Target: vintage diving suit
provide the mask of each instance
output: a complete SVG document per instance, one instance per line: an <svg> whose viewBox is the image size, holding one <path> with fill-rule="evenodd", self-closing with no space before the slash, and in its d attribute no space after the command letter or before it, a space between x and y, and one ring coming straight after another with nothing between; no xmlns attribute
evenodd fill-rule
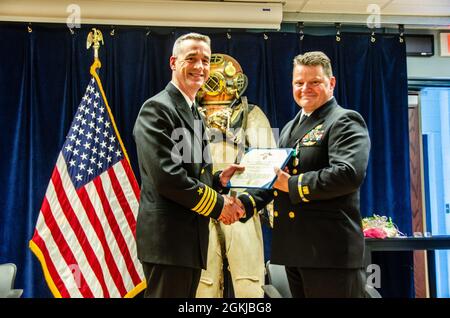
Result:
<svg viewBox="0 0 450 318"><path fill-rule="evenodd" d="M248 147L259 148L275 148L276 144L269 121L261 109L257 106L248 103L246 97L242 95L247 87L248 81L239 64L234 58L225 54L212 54L210 76L197 95L198 104L207 126L214 171L221 170L230 164L239 161L239 157ZM226 257L233 285L234 296L240 298L254 298L263 297L264 293L261 287L264 283L264 266L263 243L260 215L256 214L245 222L237 222L231 225L226 225L214 220L210 221L210 231L207 264L207 271L203 269L196 297L223 298L224 282L223 264Z"/></svg>

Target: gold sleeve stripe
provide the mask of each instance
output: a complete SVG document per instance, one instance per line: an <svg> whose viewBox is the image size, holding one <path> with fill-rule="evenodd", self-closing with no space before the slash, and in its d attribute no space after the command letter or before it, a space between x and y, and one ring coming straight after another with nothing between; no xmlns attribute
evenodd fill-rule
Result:
<svg viewBox="0 0 450 318"><path fill-rule="evenodd" d="M248 196L251 202L254 209L254 214L258 213L257 212L256 205L256 203L254 199L249 193L245 192L241 193L244 194Z"/></svg>
<svg viewBox="0 0 450 318"><path fill-rule="evenodd" d="M192 209L193 211L198 212L200 207L204 204L205 201L208 197L210 192L210 188L207 186L205 186L203 194L200 200L197 205L193 208Z"/></svg>
<svg viewBox="0 0 450 318"><path fill-rule="evenodd" d="M203 202L199 207L196 212L203 214L202 212L204 209L207 204L208 206L208 203L211 198L212 190L208 187L204 187L208 190L205 191L205 200L203 200Z"/></svg>
<svg viewBox="0 0 450 318"><path fill-rule="evenodd" d="M211 206L208 208L204 215L206 216L210 216L209 215L212 211L216 204L217 200L217 192L215 191L213 191L213 197Z"/></svg>
<svg viewBox="0 0 450 318"><path fill-rule="evenodd" d="M214 197L216 193L217 192L210 188L208 197L203 204L199 209L198 213L203 214L207 211L209 207L214 200Z"/></svg>
<svg viewBox="0 0 450 318"><path fill-rule="evenodd" d="M207 187L207 189L205 195L205 199L201 205L196 211L197 212L201 214L203 214L203 213L205 206L207 206L211 198L213 191L211 188Z"/></svg>
<svg viewBox="0 0 450 318"><path fill-rule="evenodd" d="M202 207L200 207L199 212L201 214L205 214L208 209L213 201L216 192L214 190L210 189L210 195L208 199L207 199Z"/></svg>
<svg viewBox="0 0 450 318"><path fill-rule="evenodd" d="M300 174L298 180L298 188L299 194L302 200L302 201L307 202L309 202L309 200L305 198L302 188L302 186L301 181L302 183L303 174Z"/></svg>

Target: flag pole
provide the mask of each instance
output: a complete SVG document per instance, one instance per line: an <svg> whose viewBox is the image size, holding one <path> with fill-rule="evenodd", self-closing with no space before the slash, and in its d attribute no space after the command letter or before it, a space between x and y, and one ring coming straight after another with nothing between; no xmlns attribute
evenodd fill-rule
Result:
<svg viewBox="0 0 450 318"><path fill-rule="evenodd" d="M94 50L94 61L90 68L90 74L94 77L97 82L108 112L114 129L123 152L125 157L130 164L131 165L129 158L121 138L119 133L113 116L105 94L99 77L96 70L101 68L101 62L98 56L98 54L100 47L100 41L103 46L104 44L103 36L101 31L95 28L93 28L91 32L88 33L86 47L88 50L92 47Z"/></svg>
<svg viewBox="0 0 450 318"><path fill-rule="evenodd" d="M87 37L87 49L89 50L91 46L94 51L94 61L90 68L90 73L95 79L98 85L99 89L101 93L114 130L123 153L125 157L128 162L133 179L136 180L136 177L132 168L131 167L131 163L125 147L122 140L117 128L114 117L112 113L104 91L99 77L97 73L97 69L101 68L101 62L98 54L100 47L100 41L103 46L104 44L103 36L101 31L95 28L94 27ZM133 298L139 293L146 288L146 281L144 280L124 296L126 298Z"/></svg>

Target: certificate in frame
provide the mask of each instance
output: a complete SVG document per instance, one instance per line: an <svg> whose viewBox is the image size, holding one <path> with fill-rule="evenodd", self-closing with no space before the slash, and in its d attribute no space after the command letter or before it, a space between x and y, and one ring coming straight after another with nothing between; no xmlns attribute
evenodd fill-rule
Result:
<svg viewBox="0 0 450 318"><path fill-rule="evenodd" d="M294 149L290 148L249 148L247 152L246 152L239 163L245 167L245 169L242 173L236 172L227 184L227 187L232 188L250 188L271 189L277 177L274 168L276 167L283 169L294 152Z"/></svg>

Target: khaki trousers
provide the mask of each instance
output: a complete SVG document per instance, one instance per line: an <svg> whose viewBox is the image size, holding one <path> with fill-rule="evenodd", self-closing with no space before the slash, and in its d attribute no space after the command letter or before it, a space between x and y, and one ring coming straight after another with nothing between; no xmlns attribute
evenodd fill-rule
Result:
<svg viewBox="0 0 450 318"><path fill-rule="evenodd" d="M209 250L208 251L207 270L202 270L200 281L196 296L198 298L222 298L224 286L223 267L223 260L221 243L225 243L225 250L229 265L235 296L238 298L261 298L265 295L261 286L264 285L265 270L264 266L263 243L261 225L258 213L245 223L237 222L230 225L225 225L219 222L211 220L210 225ZM219 228L222 231L223 235L218 232Z"/></svg>

